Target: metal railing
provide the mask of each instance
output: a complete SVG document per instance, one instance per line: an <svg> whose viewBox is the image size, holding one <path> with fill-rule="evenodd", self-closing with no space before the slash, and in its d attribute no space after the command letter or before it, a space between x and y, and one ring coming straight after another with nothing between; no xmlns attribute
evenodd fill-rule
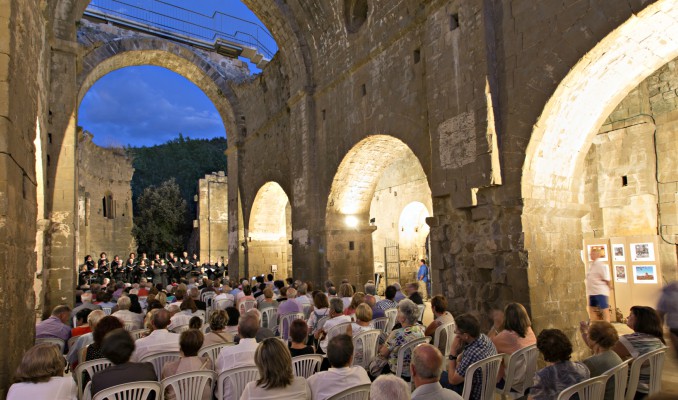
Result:
<svg viewBox="0 0 678 400"><path fill-rule="evenodd" d="M86 10L85 15L150 33L204 47L216 48L219 42L226 42L252 49L259 53L259 57L253 55L247 56L255 62L261 59L271 60L278 48L273 38L263 27L256 23L217 11L210 16L160 0L92 0Z"/></svg>

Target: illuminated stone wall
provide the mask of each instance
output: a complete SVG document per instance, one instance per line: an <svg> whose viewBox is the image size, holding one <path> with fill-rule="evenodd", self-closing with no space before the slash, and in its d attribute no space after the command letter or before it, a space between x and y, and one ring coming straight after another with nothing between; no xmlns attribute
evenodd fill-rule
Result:
<svg viewBox="0 0 678 400"><path fill-rule="evenodd" d="M199 260L204 263L209 261L216 262L222 257L226 263L228 259L228 180L223 171L205 175L205 178L199 180L198 187L198 200L197 213L199 237Z"/></svg>

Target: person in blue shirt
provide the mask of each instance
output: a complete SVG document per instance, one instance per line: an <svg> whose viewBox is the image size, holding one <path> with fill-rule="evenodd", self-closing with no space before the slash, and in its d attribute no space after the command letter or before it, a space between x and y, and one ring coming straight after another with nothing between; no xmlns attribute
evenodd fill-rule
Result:
<svg viewBox="0 0 678 400"><path fill-rule="evenodd" d="M417 275L419 281L423 281L424 282L426 287L427 293L426 293L429 298L431 297L431 288L430 273L429 268L426 264L425 260L421 258L420 263L420 265L419 270Z"/></svg>

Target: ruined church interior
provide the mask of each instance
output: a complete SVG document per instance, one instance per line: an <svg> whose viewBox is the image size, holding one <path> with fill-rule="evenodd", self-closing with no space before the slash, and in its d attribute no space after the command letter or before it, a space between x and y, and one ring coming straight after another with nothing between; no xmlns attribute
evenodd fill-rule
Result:
<svg viewBox="0 0 678 400"><path fill-rule="evenodd" d="M207 250L203 249L205 215L196 217L201 239L200 259L225 254L232 280L276 272L279 279L292 278L318 285L343 279L360 288L377 274L386 284L416 282L420 259L427 259L431 273L431 293L445 296L451 314L473 313L487 330L490 312L517 301L526 307L535 331L558 327L572 340L576 353L584 351L578 322L588 319L585 277L591 248L598 249L612 276L610 302L613 322L621 323L632 305L656 306L663 287L678 278L678 3L673 0L327 0L242 0L272 35L278 50L269 56L242 44L217 41L212 49L155 31L132 28L94 14L89 0L0 0L0 276L0 332L0 397L4 399L22 355L34 344L36 320L59 304L74 305L78 268L85 254L103 252L126 254L133 251L130 180L134 171L121 154L97 147L78 124L78 106L97 80L121 68L149 65L166 68L195 84L216 107L228 136L226 175L215 173L196 183L200 211L215 216ZM674 369L663 381L678 383L675 355L665 362ZM261 70L253 74L242 57Z"/></svg>

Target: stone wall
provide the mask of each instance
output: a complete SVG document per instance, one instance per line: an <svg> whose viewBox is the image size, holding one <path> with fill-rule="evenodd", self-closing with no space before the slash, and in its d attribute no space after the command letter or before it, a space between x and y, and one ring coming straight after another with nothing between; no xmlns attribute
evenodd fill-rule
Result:
<svg viewBox="0 0 678 400"><path fill-rule="evenodd" d="M198 187L198 199L197 214L199 237L199 258L203 263L208 262L215 262L224 257L224 262L228 262L228 180L223 171L205 175L205 178L199 180Z"/></svg>
<svg viewBox="0 0 678 400"><path fill-rule="evenodd" d="M47 143L47 83L49 78L48 57L48 39L50 23L45 21L43 13L44 1L30 1L11 0L0 2L0 273L0 290L3 294L0 304L2 343L0 351L0 399L5 398L14 371L24 352L33 343L35 298L34 279L36 268L40 263L36 258L36 241L41 242L45 225L42 221L39 230L37 221L44 219L42 199L38 204L37 194L44 186L43 177L36 172L44 167L45 159L36 159L36 144Z"/></svg>
<svg viewBox="0 0 678 400"><path fill-rule="evenodd" d="M77 260L82 263L86 255L90 255L96 260L101 252L106 252L110 261L116 254L124 261L128 254L136 251L136 244L132 235L133 221L131 182L134 169L131 162L122 148L113 149L101 148L92 142L93 134L79 130L77 155L78 177L78 215L79 227Z"/></svg>

